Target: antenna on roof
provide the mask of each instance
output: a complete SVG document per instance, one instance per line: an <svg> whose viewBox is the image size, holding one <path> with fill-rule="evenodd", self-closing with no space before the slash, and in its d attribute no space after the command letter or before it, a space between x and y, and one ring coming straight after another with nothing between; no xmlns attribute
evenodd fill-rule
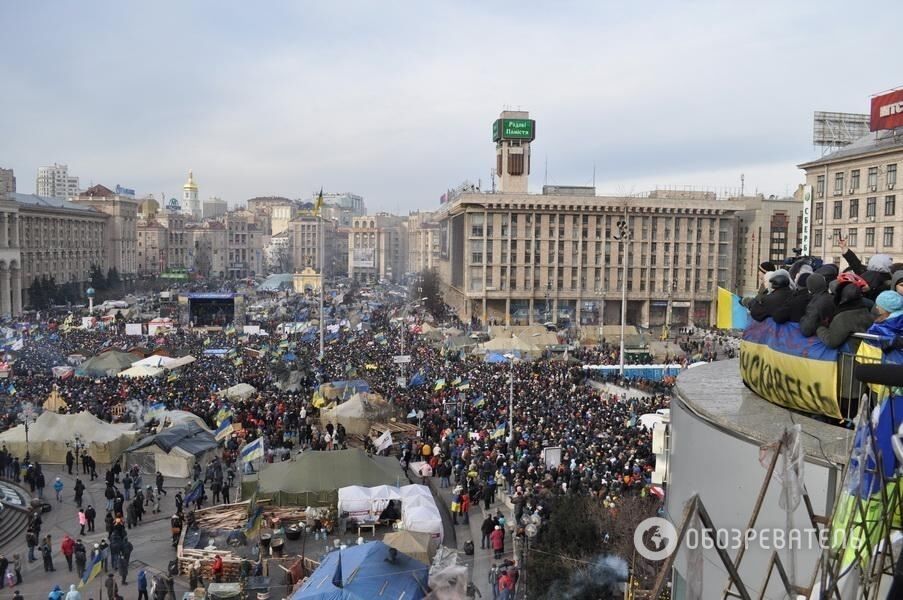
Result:
<svg viewBox="0 0 903 600"><path fill-rule="evenodd" d="M596 184L596 165L594 160L593 162L593 170L592 185L595 190Z"/></svg>
<svg viewBox="0 0 903 600"><path fill-rule="evenodd" d="M545 161L544 184L544 185L548 185L548 158L546 154Z"/></svg>

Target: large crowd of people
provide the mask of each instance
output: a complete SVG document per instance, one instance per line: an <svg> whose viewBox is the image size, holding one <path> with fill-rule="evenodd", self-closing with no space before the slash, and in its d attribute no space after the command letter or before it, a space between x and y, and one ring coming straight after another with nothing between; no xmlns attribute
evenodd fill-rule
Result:
<svg viewBox="0 0 903 600"><path fill-rule="evenodd" d="M413 332L426 315L375 302L329 307L329 321L338 323L353 314L367 326L332 329L321 361L317 337L309 333L276 334L278 324L307 309L307 300L296 297L274 302L268 317L259 322L269 337L246 337L234 331L201 331L184 328L144 339L124 335L121 326L102 331L61 328L56 321L32 322L23 330L23 347L15 353L0 428L13 426L21 401L40 406L55 387L71 412L86 410L105 420L140 420L143 409L158 403L197 414L213 429L219 412L227 403L244 436L227 441L222 464L212 468L220 474L217 502L223 500L223 480L242 444L263 436L269 459L292 452L343 447L349 440L338 430L322 430L312 398L321 382L360 378L395 406L400 419L406 415L419 423L420 437L392 448L406 467L415 460L429 461L434 475L453 488L457 515L466 518L466 506L482 502L487 506L502 492L510 497L518 522L525 515L548 516L548 497L559 494L586 494L609 506L625 494L645 494L654 463L649 432L638 426L638 416L669 406L668 383L612 381L622 387L586 386L582 361L615 363L610 347L579 350L575 359L491 363L432 342ZM127 565L128 529L139 526L143 512L160 510L162 485L141 487L155 476L118 467L107 470L107 505L78 512L79 524L93 530L94 517L105 520L113 566ZM198 359L172 375L139 378L103 377L54 377L51 367L66 364L71 355L92 356L107 349L131 350L137 347L176 356L191 354ZM243 400L227 401L217 393L239 382L251 384L257 391ZM402 334L412 359L402 387L397 380L402 371L391 359L399 352ZM295 392L282 390L287 371L297 371ZM560 447L560 461L545 463L543 448ZM30 528L35 545L41 551L40 525ZM509 416L509 377L513 377L513 414ZM26 458L3 455L4 464L13 464ZM207 354L207 349L225 349L227 353ZM673 358L687 362L688 352ZM209 468L202 478L212 484ZM181 517L171 527L182 528ZM180 509L183 496L174 499Z"/></svg>

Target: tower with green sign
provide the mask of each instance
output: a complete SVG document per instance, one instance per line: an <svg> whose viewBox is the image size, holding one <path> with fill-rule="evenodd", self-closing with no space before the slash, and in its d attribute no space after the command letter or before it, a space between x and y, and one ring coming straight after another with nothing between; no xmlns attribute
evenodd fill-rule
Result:
<svg viewBox="0 0 903 600"><path fill-rule="evenodd" d="M494 121L492 128L492 138L496 145L496 175L499 181L498 190L502 193L527 193L531 161L530 156L530 144L535 138L535 121L530 119L527 111L506 111L501 112L499 118Z"/></svg>

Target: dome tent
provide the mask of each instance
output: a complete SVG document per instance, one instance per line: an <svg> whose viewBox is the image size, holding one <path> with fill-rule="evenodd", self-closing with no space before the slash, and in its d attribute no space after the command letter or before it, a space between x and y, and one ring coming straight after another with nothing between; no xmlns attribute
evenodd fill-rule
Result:
<svg viewBox="0 0 903 600"><path fill-rule="evenodd" d="M60 414L44 411L29 428L27 445L24 425L19 425L0 434L0 443L6 446L13 456L24 457L28 452L33 459L40 462L60 464L64 463L67 450L67 442L72 442L77 434L85 447L85 451L100 464L109 464L117 460L138 434L133 424L111 424L103 421L86 411L75 414Z"/></svg>

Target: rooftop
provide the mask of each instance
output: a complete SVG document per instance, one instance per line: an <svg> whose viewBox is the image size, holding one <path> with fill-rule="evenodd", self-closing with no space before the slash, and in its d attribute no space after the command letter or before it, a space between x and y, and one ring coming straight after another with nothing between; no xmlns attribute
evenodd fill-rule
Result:
<svg viewBox="0 0 903 600"><path fill-rule="evenodd" d="M77 211L83 213L90 213L95 215L102 216L102 214L90 207L77 204L69 201L51 197L39 196L34 194L14 193L8 194L8 198L20 204L42 208Z"/></svg>
<svg viewBox="0 0 903 600"><path fill-rule="evenodd" d="M848 145L813 161L799 164L798 168L805 169L838 161L877 153L903 149L903 134L898 134L896 130L883 130L870 133L860 138Z"/></svg>

